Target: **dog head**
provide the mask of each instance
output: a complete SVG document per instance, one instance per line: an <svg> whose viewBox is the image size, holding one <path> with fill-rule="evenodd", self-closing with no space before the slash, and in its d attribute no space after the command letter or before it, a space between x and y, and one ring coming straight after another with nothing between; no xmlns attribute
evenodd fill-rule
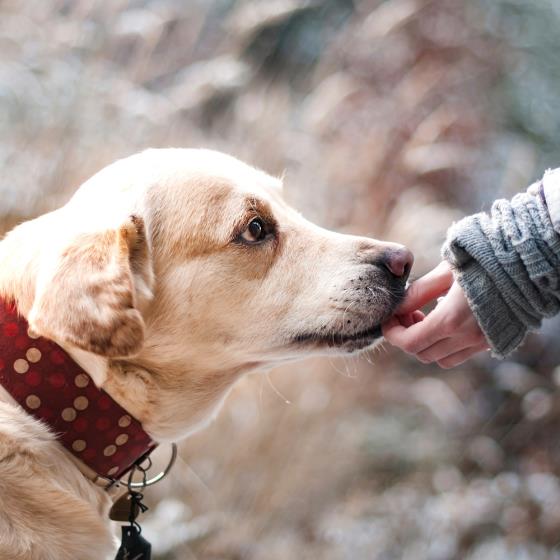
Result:
<svg viewBox="0 0 560 560"><path fill-rule="evenodd" d="M318 353L349 353L369 347L380 335L379 324L391 314L402 297L413 256L401 246L361 237L332 233L309 222L282 200L282 182L231 157L207 150L151 150L114 163L85 183L65 207L40 219L49 231L49 251L42 255L28 319L33 330L66 346L107 358L110 365L119 365L120 379L106 378L126 401L126 373L137 367L149 402L166 397L167 424L173 414L183 417L179 409L197 393L198 421L218 401L241 373Z"/></svg>

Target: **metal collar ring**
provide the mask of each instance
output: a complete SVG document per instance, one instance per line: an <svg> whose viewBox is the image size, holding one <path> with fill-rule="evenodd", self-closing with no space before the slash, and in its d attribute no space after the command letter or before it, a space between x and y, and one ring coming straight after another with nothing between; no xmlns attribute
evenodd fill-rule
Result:
<svg viewBox="0 0 560 560"><path fill-rule="evenodd" d="M146 487L150 486L164 479L169 473L175 462L177 458L178 452L176 443L171 443L171 455L168 463L164 470L150 479L145 480L145 470L144 473L144 480L141 482L134 482L131 480L127 481L123 480L120 480L120 484L126 485L129 489L142 489Z"/></svg>

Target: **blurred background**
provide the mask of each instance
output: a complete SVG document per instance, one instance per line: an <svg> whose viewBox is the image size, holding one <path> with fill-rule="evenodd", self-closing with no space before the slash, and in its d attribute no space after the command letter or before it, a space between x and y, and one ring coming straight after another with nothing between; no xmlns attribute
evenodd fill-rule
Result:
<svg viewBox="0 0 560 560"><path fill-rule="evenodd" d="M549 167L560 166L560 4L555 0L196 0L0 0L0 232L63 203L83 180L111 161L151 146L209 147L223 150L275 174L285 174L286 198L309 218L328 228L404 242L416 253L416 278L438 262L439 249L449 223L466 213L488 208L491 200L523 190ZM511 359L499 362L486 356L448 372L420 365L388 346L352 359L307 361L243 381L235 389L214 425L181 445L181 459L168 480L148 492L151 508L143 526L159 560L261 560L308 559L343 560L560 559L560 368L559 323L552 321Z"/></svg>

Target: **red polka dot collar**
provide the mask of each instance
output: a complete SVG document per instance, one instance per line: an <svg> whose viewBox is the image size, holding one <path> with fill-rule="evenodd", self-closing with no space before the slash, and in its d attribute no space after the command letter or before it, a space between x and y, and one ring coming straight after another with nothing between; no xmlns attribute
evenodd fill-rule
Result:
<svg viewBox="0 0 560 560"><path fill-rule="evenodd" d="M0 383L15 400L30 414L50 427L64 447L100 476L117 480L130 470L134 463L156 447L139 422L101 389L97 388L90 377L63 349L53 342L44 338L35 338L28 331L28 325L25 319L18 315L15 307L0 301Z"/></svg>

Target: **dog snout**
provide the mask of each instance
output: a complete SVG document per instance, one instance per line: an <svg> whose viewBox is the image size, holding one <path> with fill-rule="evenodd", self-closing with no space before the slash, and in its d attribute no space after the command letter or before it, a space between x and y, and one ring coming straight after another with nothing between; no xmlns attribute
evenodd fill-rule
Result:
<svg viewBox="0 0 560 560"><path fill-rule="evenodd" d="M383 269L390 274L390 277L404 283L408 278L414 261L414 257L411 251L404 246L396 243L368 240L360 246L358 254L360 262L364 264L370 264L378 268Z"/></svg>
<svg viewBox="0 0 560 560"><path fill-rule="evenodd" d="M414 260L412 252L405 247L391 248L386 252L381 263L393 276L403 281L407 280L411 270Z"/></svg>

